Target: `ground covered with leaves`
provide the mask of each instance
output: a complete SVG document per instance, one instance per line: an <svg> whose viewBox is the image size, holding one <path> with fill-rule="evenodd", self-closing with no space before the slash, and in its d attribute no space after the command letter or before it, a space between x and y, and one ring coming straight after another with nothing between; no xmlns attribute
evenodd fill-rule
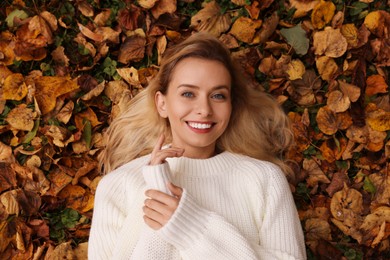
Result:
<svg viewBox="0 0 390 260"><path fill-rule="evenodd" d="M304 230L309 259L390 259L390 112L388 67L390 63L390 23L389 2L374 0L349 1L265 0L221 0L215 1L165 0L2 0L0 4L0 259L85 259L95 191L100 178L96 157L104 146L103 133L112 120L123 110L130 99L145 87L158 70L161 56L167 47L181 41L196 31L208 31L226 44L243 67L254 87L271 94L282 104L292 121L296 144L285 156L296 175L289 178Z"/></svg>

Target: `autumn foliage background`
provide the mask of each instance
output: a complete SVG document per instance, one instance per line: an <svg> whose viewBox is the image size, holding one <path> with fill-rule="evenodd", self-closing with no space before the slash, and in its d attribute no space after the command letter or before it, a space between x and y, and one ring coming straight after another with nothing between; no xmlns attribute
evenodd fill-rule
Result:
<svg viewBox="0 0 390 260"><path fill-rule="evenodd" d="M274 96L285 109L292 122L297 144L285 155L296 176L289 177L304 230L309 259L390 259L390 112L388 67L390 63L390 18L388 1L366 0L356 1L264 0L220 0L216 1L168 0L2 0L0 4L0 259L85 259L95 191L100 178L96 157L104 146L103 133L113 119L125 108L128 101L145 87L158 70L160 58L167 47L181 41L196 31L208 31L226 44L243 67L253 86Z"/></svg>

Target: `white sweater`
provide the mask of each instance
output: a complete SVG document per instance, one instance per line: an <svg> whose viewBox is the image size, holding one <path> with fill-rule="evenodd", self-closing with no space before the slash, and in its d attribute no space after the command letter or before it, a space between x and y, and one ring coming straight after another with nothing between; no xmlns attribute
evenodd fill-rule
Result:
<svg viewBox="0 0 390 260"><path fill-rule="evenodd" d="M209 159L168 158L167 163L155 166L148 166L150 155L136 159L117 169L103 178L98 186L95 197L95 204L89 242L88 256L90 260L101 259L172 260L176 259L203 260L290 259L306 259L303 234L293 199L285 176L277 166L271 163L228 152L224 152ZM167 192L166 184L168 180L184 189L178 208L167 224L156 232L144 224L142 207L145 199L144 193L149 187Z"/></svg>

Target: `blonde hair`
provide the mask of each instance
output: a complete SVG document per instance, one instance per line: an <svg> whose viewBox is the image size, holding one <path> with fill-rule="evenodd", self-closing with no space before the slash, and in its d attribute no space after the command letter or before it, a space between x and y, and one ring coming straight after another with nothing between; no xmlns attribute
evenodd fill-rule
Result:
<svg viewBox="0 0 390 260"><path fill-rule="evenodd" d="M274 99L267 94L252 88L245 81L239 68L234 64L229 51L217 38L204 33L198 33L191 36L184 41L168 49L163 57L159 71L147 88L133 98L130 102L127 110L112 122L106 133L108 139L106 146L99 156L99 160L101 168L105 174L136 158L151 152L161 133L165 133L167 143L171 142L171 133L169 124L167 120L159 116L155 104L155 95L158 90L165 94L171 78L172 72L178 62L187 57L196 57L221 62L228 70L232 79L231 95L232 99L232 113L228 127L217 141L216 147L217 151L227 151L247 155L258 159L272 162L278 165L287 173L288 168L282 159L282 155L290 145L293 139L292 131L290 131L288 118Z"/></svg>

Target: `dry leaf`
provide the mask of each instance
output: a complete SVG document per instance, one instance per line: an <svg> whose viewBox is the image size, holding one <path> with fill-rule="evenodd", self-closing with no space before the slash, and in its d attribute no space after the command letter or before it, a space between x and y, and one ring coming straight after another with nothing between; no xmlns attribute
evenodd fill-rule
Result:
<svg viewBox="0 0 390 260"><path fill-rule="evenodd" d="M64 66L69 66L69 59L65 54L65 50L63 46L58 46L51 54L54 61L58 64Z"/></svg>
<svg viewBox="0 0 390 260"><path fill-rule="evenodd" d="M369 126L374 130L383 132L386 131L390 130L390 112L386 112L380 109L377 110L372 112L367 115L367 119L366 120Z"/></svg>
<svg viewBox="0 0 390 260"><path fill-rule="evenodd" d="M81 212L83 213L88 211L92 209L93 207L93 199L94 199L93 195L80 186L76 185L73 185L69 184L63 189L61 191L58 195L60 198L65 199L68 207Z"/></svg>
<svg viewBox="0 0 390 260"><path fill-rule="evenodd" d="M347 41L348 45L349 48L353 48L358 46L359 39L358 38L358 30L354 24L343 24L340 31Z"/></svg>
<svg viewBox="0 0 390 260"><path fill-rule="evenodd" d="M305 67L302 61L297 59L295 60L293 60L289 63L287 73L289 76L289 80L291 80L302 79L302 78L305 73Z"/></svg>
<svg viewBox="0 0 390 260"><path fill-rule="evenodd" d="M342 155L346 148L347 143L346 139L342 138L338 139L339 145L336 145L335 141L333 139L329 139L322 143L320 147L320 149L321 153L325 160L331 163L335 161L340 159Z"/></svg>
<svg viewBox="0 0 390 260"><path fill-rule="evenodd" d="M363 236L362 241L359 242L368 246L374 247L381 241L388 238L390 234L389 229L388 223L390 223L390 207L382 206L377 208L370 214L366 216L363 223L360 228L362 232ZM386 228L386 233L385 231Z"/></svg>
<svg viewBox="0 0 390 260"><path fill-rule="evenodd" d="M344 95L348 97L351 102L355 102L359 99L361 92L360 93L360 88L352 84L350 84L340 80L338 80L339 85L340 89Z"/></svg>
<svg viewBox="0 0 390 260"><path fill-rule="evenodd" d="M167 13L172 14L176 11L177 7L177 1L175 0L159 0L154 6L151 10L151 12L154 18L157 19L163 14Z"/></svg>
<svg viewBox="0 0 390 260"><path fill-rule="evenodd" d="M218 37L229 29L231 24L231 20L229 14L222 14L220 7L214 0L210 2L205 2L204 7L197 13L191 17L191 27L198 31L205 31L217 37Z"/></svg>
<svg viewBox="0 0 390 260"><path fill-rule="evenodd" d="M77 3L77 7L80 12L85 16L87 17L91 17L94 16L94 10L92 6L86 1L79 1L75 3Z"/></svg>
<svg viewBox="0 0 390 260"><path fill-rule="evenodd" d="M254 1L250 4L252 5L245 5L245 7L246 11L250 14L248 15L253 19L258 19L260 12L259 2L258 1Z"/></svg>
<svg viewBox="0 0 390 260"><path fill-rule="evenodd" d="M24 81L24 78L22 74L18 73L15 73L10 75L5 79L3 87L3 92L2 99L7 100L15 100L19 101L23 99L27 94L28 93L28 89Z"/></svg>
<svg viewBox="0 0 390 260"><path fill-rule="evenodd" d="M48 113L54 109L56 105L56 98L62 95L70 92L79 88L75 80L72 80L67 77L45 76L41 76L43 77L39 77L35 80L35 84L37 91L35 97L38 103L42 113L44 115Z"/></svg>
<svg viewBox="0 0 390 260"><path fill-rule="evenodd" d="M94 23L98 26L105 26L110 17L111 13L111 9L102 9L102 11L98 14L96 15L94 19ZM140 2L139 0L138 3Z"/></svg>
<svg viewBox="0 0 390 260"><path fill-rule="evenodd" d="M30 131L33 129L34 125L34 120L36 116L36 114L31 108L27 108L26 104L22 103L10 111L6 118L6 120L11 127L16 130L19 130Z"/></svg>
<svg viewBox="0 0 390 260"><path fill-rule="evenodd" d="M330 183L330 181L323 171L321 169L319 165L319 163L312 159L304 159L303 162L303 169L307 172L308 176L306 180L309 187L313 187L317 185L319 184L317 183Z"/></svg>
<svg viewBox="0 0 390 260"><path fill-rule="evenodd" d="M321 29L332 20L336 7L332 2L333 1L325 1L321 0L314 8L312 13L311 16L311 20L314 28L319 29Z"/></svg>
<svg viewBox="0 0 390 260"><path fill-rule="evenodd" d="M381 93L387 93L388 91L388 86L384 77L380 75L370 75L366 80L366 95L370 96L375 95Z"/></svg>
<svg viewBox="0 0 390 260"><path fill-rule="evenodd" d="M255 44L265 43L269 44L268 40L272 35L275 31L278 25L279 21L279 17L276 11L270 17L266 18L260 29L256 34L254 39L252 43ZM288 45L286 44L285 44L283 45Z"/></svg>
<svg viewBox="0 0 390 260"><path fill-rule="evenodd" d="M329 109L336 113L343 112L349 109L350 105L350 101L348 97L344 95L341 91L337 90L330 92L327 101L327 105Z"/></svg>
<svg viewBox="0 0 390 260"><path fill-rule="evenodd" d="M323 80L329 81L336 77L335 75L338 70L339 69L337 63L333 60L335 59L326 56L322 56L316 59L316 66L318 71L320 75Z"/></svg>
<svg viewBox="0 0 390 260"><path fill-rule="evenodd" d="M63 243L62 243L56 246L55 249L51 244L49 247L46 253L44 260L61 259L71 260L75 259L75 258L71 245L71 241Z"/></svg>
<svg viewBox="0 0 390 260"><path fill-rule="evenodd" d="M124 43L121 45L118 58L118 61L124 64L126 64L130 62L131 61L139 61L143 59L145 54L146 39L144 37L136 35L132 35L134 36L127 37Z"/></svg>
<svg viewBox="0 0 390 260"><path fill-rule="evenodd" d="M314 9L314 7L320 3L320 1L316 0L312 1L298 0L290 0L291 7L295 8L296 10L293 17L295 18L299 18L305 16L310 11Z"/></svg>
<svg viewBox="0 0 390 260"><path fill-rule="evenodd" d="M146 9L152 9L150 8L154 7L155 3L159 1L160 0L139 0L138 3L140 6Z"/></svg>
<svg viewBox="0 0 390 260"><path fill-rule="evenodd" d="M355 189L349 188L345 184L343 190L336 192L332 198L330 208L332 215L335 219L340 221L348 227L355 227L360 225L361 221L361 215L363 212L363 197L361 193Z"/></svg>
<svg viewBox="0 0 390 260"><path fill-rule="evenodd" d="M257 29L261 26L262 22L261 20L253 20L249 18L245 17L241 16L243 17L240 17L234 22L230 31L230 33L234 36L239 40L246 43L251 43L253 39Z"/></svg>
<svg viewBox="0 0 390 260"><path fill-rule="evenodd" d="M157 38L156 47L157 45L158 60L157 64L160 65L162 56L166 49L167 45L167 40L165 36L161 36Z"/></svg>
<svg viewBox="0 0 390 260"><path fill-rule="evenodd" d="M62 171L59 171L58 169L54 171L53 171L48 174L48 178L50 181L50 188L46 194L47 195L51 196L55 196L65 187L72 181L72 177L71 177Z"/></svg>
<svg viewBox="0 0 390 260"><path fill-rule="evenodd" d="M390 14L384 10L377 10L371 12L365 17L364 24L369 30L377 36L381 38L385 37L389 37L389 33L388 28L390 28Z"/></svg>
<svg viewBox="0 0 390 260"><path fill-rule="evenodd" d="M334 29L330 27L326 27L323 31L319 31L314 33L313 38L313 46L315 49L315 55L321 55L325 54L328 57L336 58L342 56L346 52L348 45L346 38L342 34L339 29Z"/></svg>
<svg viewBox="0 0 390 260"><path fill-rule="evenodd" d="M73 101L69 101L60 111L56 116L57 119L61 122L65 124L67 124L69 121L72 115L74 107L74 103Z"/></svg>
<svg viewBox="0 0 390 260"><path fill-rule="evenodd" d="M106 81L102 81L101 83L94 87L87 93L80 98L85 101L90 100L96 97L97 97L104 91L106 83L104 82Z"/></svg>

